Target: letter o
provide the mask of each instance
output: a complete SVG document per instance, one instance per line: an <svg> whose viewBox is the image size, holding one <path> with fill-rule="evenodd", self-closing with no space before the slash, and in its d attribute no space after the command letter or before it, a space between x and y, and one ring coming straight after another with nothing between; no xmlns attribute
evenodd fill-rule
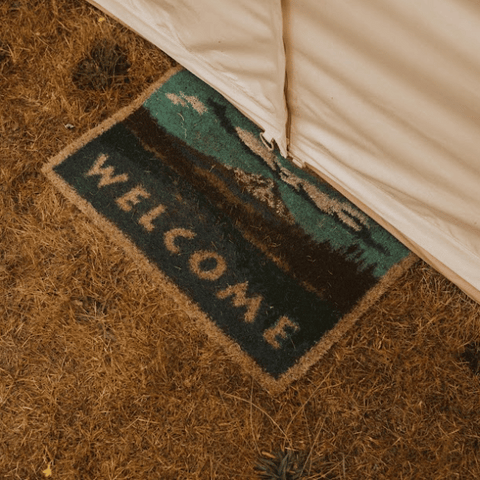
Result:
<svg viewBox="0 0 480 480"><path fill-rule="evenodd" d="M226 262L223 257L218 254L214 252L204 251L199 251L192 254L189 260L190 267L193 272L201 279L206 280L216 280L222 276L225 272L227 268ZM213 259L217 262L215 268L208 270L204 270L200 267L201 263L209 259Z"/></svg>

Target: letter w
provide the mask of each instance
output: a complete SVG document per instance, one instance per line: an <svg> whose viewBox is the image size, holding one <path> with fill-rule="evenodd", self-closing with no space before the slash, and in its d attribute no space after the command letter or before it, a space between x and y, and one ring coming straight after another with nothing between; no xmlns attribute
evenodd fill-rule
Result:
<svg viewBox="0 0 480 480"><path fill-rule="evenodd" d="M217 297L220 299L224 299L233 295L233 306L238 307L246 306L247 310L244 318L247 323L251 323L255 320L258 310L263 299L261 296L255 296L251 298L247 298L246 295L248 286L248 282L244 282L227 288L217 293Z"/></svg>
<svg viewBox="0 0 480 480"><path fill-rule="evenodd" d="M128 181L129 178L127 174L115 175L114 177L114 166L102 167L108 158L108 156L102 153L97 159L94 164L91 168L85 175L86 177L96 175L102 176L98 184L98 188L112 184L117 183L124 182Z"/></svg>

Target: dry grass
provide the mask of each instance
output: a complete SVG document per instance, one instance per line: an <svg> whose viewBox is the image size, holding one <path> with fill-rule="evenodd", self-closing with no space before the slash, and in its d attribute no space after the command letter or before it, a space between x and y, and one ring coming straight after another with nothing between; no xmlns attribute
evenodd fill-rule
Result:
<svg viewBox="0 0 480 480"><path fill-rule="evenodd" d="M285 448L309 456L303 479L480 479L480 434L479 381L466 360L478 371L472 346L462 361L465 345L479 341L480 307L423 262L413 267L365 317L306 376L274 399L241 374L224 352L196 330L184 312L154 284L74 207L67 202L39 173L42 165L70 142L131 101L172 63L166 55L104 16L83 0L2 0L0 8L0 256L0 479L45 479L51 469L51 479L218 479L255 478L254 467L263 451L271 456ZM116 42L131 66L114 80L86 85L71 80L83 60L91 58L83 73L92 68L92 47L101 42Z"/></svg>

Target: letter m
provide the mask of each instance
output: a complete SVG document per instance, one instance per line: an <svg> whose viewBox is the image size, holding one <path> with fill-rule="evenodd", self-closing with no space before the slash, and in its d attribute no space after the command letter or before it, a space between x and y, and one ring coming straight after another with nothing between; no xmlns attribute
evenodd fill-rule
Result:
<svg viewBox="0 0 480 480"><path fill-rule="evenodd" d="M220 299L224 299L233 296L233 305L236 307L247 307L247 309L244 318L247 323L251 323L255 320L258 310L263 299L261 296L255 296L247 299L247 294L248 282L244 282L227 288L218 292L216 296Z"/></svg>

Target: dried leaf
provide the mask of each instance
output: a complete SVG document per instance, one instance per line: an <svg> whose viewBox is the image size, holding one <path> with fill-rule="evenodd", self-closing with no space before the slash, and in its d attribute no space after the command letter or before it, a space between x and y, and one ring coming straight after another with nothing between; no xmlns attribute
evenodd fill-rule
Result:
<svg viewBox="0 0 480 480"><path fill-rule="evenodd" d="M52 476L52 472L50 464L49 464L45 470L41 472L46 476L44 477L50 477Z"/></svg>

